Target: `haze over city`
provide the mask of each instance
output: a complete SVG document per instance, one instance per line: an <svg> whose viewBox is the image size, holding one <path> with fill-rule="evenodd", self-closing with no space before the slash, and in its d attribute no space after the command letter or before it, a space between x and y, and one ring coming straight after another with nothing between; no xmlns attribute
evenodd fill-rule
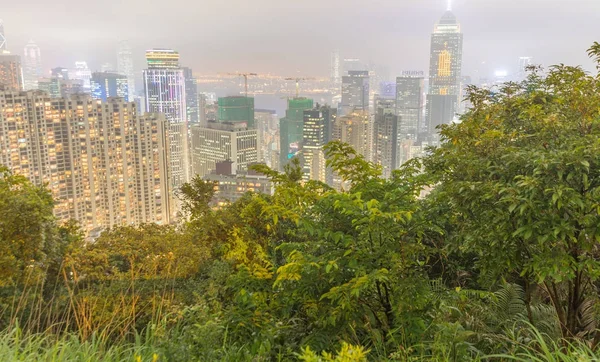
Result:
<svg viewBox="0 0 600 362"><path fill-rule="evenodd" d="M9 49L17 54L31 38L41 47L44 71L57 66L71 67L76 60L86 60L92 70L99 70L103 63L116 63L117 41L128 40L132 48L135 69L144 68L144 50L157 47L170 48L180 51L182 64L192 67L197 75L231 71L250 71L283 75L296 74L316 76L329 76L330 49L338 48L344 57L353 57L388 67L392 76L404 70L427 70L429 57L429 40L433 26L447 7L446 0L396 0L358 1L326 0L287 1L265 0L194 1L176 0L168 1L108 0L101 3L67 0L57 4L42 0L3 2L0 15L3 19ZM488 76L498 69L512 71L519 56L532 56L535 63L548 65L560 62L583 65L588 70L592 64L581 49L586 48L598 33L600 18L600 0L453 0L452 9L461 24L464 36L463 76Z"/></svg>

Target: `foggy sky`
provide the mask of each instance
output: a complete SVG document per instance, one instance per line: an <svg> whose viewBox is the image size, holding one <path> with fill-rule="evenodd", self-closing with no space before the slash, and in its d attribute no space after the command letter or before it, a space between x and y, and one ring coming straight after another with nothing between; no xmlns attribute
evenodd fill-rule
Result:
<svg viewBox="0 0 600 362"><path fill-rule="evenodd" d="M134 65L137 72L144 67L144 50L153 47L173 48L181 53L181 64L192 67L199 74L234 71L269 72L286 76L295 74L329 76L330 50L338 47L342 55L389 66L392 76L403 70L428 70L430 34L446 7L446 0L125 0L1 0L0 5L0 18L4 19L9 50L19 55L28 40L32 39L40 46L45 70L57 66L72 67L75 60L87 60L93 71L106 62L116 65L116 47L119 40L128 39L134 51ZM461 24L464 35L463 75L486 75L497 69L513 70L519 56L533 56L536 63L546 64L567 63L593 69L585 51L595 39L600 41L600 0L453 0L453 11Z"/></svg>

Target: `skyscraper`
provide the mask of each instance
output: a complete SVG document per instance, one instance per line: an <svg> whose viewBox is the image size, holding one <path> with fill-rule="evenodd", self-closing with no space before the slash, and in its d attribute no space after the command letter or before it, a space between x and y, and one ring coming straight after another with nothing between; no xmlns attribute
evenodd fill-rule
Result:
<svg viewBox="0 0 600 362"><path fill-rule="evenodd" d="M190 125L195 124L199 124L201 119L200 114L200 101L197 89L197 81L195 77L194 79L192 68L185 67L181 69L183 69L185 81L186 99L186 104L187 120Z"/></svg>
<svg viewBox="0 0 600 362"><path fill-rule="evenodd" d="M11 54L6 50L2 50L0 53L0 89L3 88L7 90L19 91L23 89L22 69L20 56Z"/></svg>
<svg viewBox="0 0 600 362"><path fill-rule="evenodd" d="M394 99L379 98L375 102L375 119L373 127L373 138L372 159L374 163L382 166L382 174L384 178L389 178L393 170L397 168L398 123L398 118L396 114L396 103Z"/></svg>
<svg viewBox="0 0 600 362"><path fill-rule="evenodd" d="M82 93L91 93L91 78L92 74L90 69L85 61L75 61L75 68L69 71L69 80L77 80L81 81L82 85Z"/></svg>
<svg viewBox="0 0 600 362"><path fill-rule="evenodd" d="M299 152L302 146L303 136L304 110L309 110L313 108L313 100L305 97L289 98L287 104L286 116L280 119L280 163L279 167L282 168Z"/></svg>
<svg viewBox="0 0 600 362"><path fill-rule="evenodd" d="M432 135L436 133L435 127L441 124L449 124L457 110L461 89L460 85L462 66L463 35L459 23L449 8L435 26L431 39L431 45L429 79L429 90L427 98L427 131Z"/></svg>
<svg viewBox="0 0 600 362"><path fill-rule="evenodd" d="M330 79L333 84L337 86L341 83L341 79L340 58L340 53L337 49L331 52L331 62Z"/></svg>
<svg viewBox="0 0 600 362"><path fill-rule="evenodd" d="M423 100L424 84L424 72L419 71L402 72L402 76L396 78L396 113L399 122L398 131L399 137L403 139L416 139L422 123L423 110L424 104Z"/></svg>
<svg viewBox="0 0 600 362"><path fill-rule="evenodd" d="M312 180L327 182L326 175L326 163L323 148L325 144L325 126L326 120L322 112L317 108L312 110L304 110L303 115L304 120L303 127L302 155L303 163L303 178L305 181Z"/></svg>
<svg viewBox="0 0 600 362"><path fill-rule="evenodd" d="M148 69L143 72L145 90L146 108L148 112L165 114L169 127L171 173L173 190L177 190L186 182L190 181L190 167L187 114L184 72L179 66L179 53L170 49L153 49L146 51L146 56Z"/></svg>
<svg viewBox="0 0 600 362"><path fill-rule="evenodd" d="M27 90L38 89L38 80L42 75L41 58L40 49L31 39L24 49L24 67L23 71L24 83L24 89Z"/></svg>
<svg viewBox="0 0 600 362"><path fill-rule="evenodd" d="M524 57L519 57L516 75L516 80L519 81L524 80L527 76L527 67L532 65L533 58L529 56L522 56Z"/></svg>
<svg viewBox="0 0 600 362"><path fill-rule="evenodd" d="M222 161L229 161L233 162L233 169L240 171L247 170L249 164L258 162L258 150L257 129L249 128L245 122L218 122L213 120L205 127L196 124L191 126L192 162L192 168L194 176L198 175L204 177L216 169L216 164Z"/></svg>
<svg viewBox="0 0 600 362"><path fill-rule="evenodd" d="M342 99L340 105L340 115L344 116L355 110L362 111L368 111L369 107L369 71L357 71L353 70L348 72L348 75L342 77Z"/></svg>
<svg viewBox="0 0 600 362"><path fill-rule="evenodd" d="M3 51L7 50L7 44L4 32L4 24L2 19L0 19L0 53Z"/></svg>
<svg viewBox="0 0 600 362"><path fill-rule="evenodd" d="M128 86L127 77L119 74L106 72L96 72L92 73L91 84L91 93L93 98L105 101L110 97L119 97L124 98L125 101L129 101Z"/></svg>
<svg viewBox="0 0 600 362"><path fill-rule="evenodd" d="M0 162L16 173L25 176L37 185L46 184L55 199L54 214L60 221L77 220L86 232L117 226L155 222L166 225L170 219L170 207L166 134L164 116L147 114L143 118L137 115L134 103L128 103L121 99L113 99L105 103L97 102L87 95L80 95L64 98L51 99L44 91L12 92L0 92L0 103L5 105L0 110Z"/></svg>
<svg viewBox="0 0 600 362"><path fill-rule="evenodd" d="M227 97L222 97L218 98L218 122L245 122L249 128L253 128L255 123L254 116L254 97L236 96L229 96Z"/></svg>
<svg viewBox="0 0 600 362"><path fill-rule="evenodd" d="M119 47L117 55L117 73L127 76L128 86L128 98L133 101L135 94L135 75L133 65L132 53L131 49L129 45L126 41L122 41L119 43Z"/></svg>

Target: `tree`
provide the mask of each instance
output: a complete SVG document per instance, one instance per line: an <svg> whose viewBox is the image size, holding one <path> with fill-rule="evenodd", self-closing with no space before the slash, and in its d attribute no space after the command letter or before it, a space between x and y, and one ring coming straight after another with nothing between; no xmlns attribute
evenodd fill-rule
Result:
<svg viewBox="0 0 600 362"><path fill-rule="evenodd" d="M533 68L528 79L521 83L508 83L493 90L470 87L468 98L474 107L462 117L462 123L442 127L443 144L425 159L426 172L434 177L435 191L429 196L448 204L449 216L456 224L454 235L447 235L448 247L459 253L474 253L474 261L482 273L481 280L492 282L505 278L516 280L524 285L528 307L536 289L553 304L564 338L585 337L595 333L595 343L600 342L600 332L595 332L597 317L593 315L593 305L598 303L600 262L600 76L588 74L579 67L560 65L550 68L545 77L539 68ZM600 46L596 43L589 53L599 61Z"/></svg>

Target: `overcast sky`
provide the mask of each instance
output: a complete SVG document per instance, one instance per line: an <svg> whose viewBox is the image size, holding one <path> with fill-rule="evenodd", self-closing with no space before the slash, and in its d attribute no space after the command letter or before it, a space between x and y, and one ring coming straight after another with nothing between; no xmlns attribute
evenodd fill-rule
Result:
<svg viewBox="0 0 600 362"><path fill-rule="evenodd" d="M4 19L9 51L21 54L23 46L31 38L41 47L44 67L62 66L71 67L75 60L87 60L93 70L106 62L116 64L116 44L121 39L129 40L134 51L136 69L143 69L143 50L154 47L167 47L180 51L182 62L201 74L234 71L270 72L282 75L301 74L320 76L329 75L330 54L331 48L339 48L343 55L388 66L393 76L403 70L428 70L430 33L446 8L446 0L131 0L0 0L0 18ZM536 63L549 64L562 63L582 65L588 69L593 68L586 55L586 50L594 40L600 41L600 0L453 0L453 10L462 26L464 37L463 75L488 74L496 69L513 69L519 56L533 56Z"/></svg>

